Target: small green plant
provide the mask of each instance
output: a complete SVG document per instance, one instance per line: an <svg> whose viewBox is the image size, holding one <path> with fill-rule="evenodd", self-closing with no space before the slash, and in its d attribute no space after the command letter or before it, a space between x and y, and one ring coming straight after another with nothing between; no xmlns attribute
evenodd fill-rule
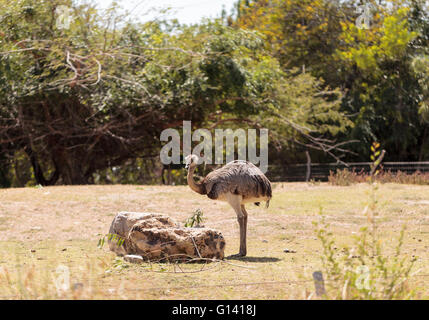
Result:
<svg viewBox="0 0 429 320"><path fill-rule="evenodd" d="M116 272L120 272L125 269L129 268L130 266L127 262L122 259L123 258L116 257L111 267L105 271L108 273L115 271Z"/></svg>
<svg viewBox="0 0 429 320"><path fill-rule="evenodd" d="M374 175L369 177L371 185L368 204L363 211L367 218L367 225L361 228L351 247L345 246L340 250L332 232L328 232L329 226L323 215L320 222L314 222L316 234L322 245L322 255L321 253L323 271L327 280L327 287L326 298L333 299L409 299L414 297L415 293L408 285L415 259L409 259L401 254L405 232L405 225L401 231L393 252L387 252L382 244L382 239L378 231L377 218L379 214L378 209L378 197L377 193L378 187L374 180L377 174L375 170ZM377 159L376 153L378 148L372 148L373 155L372 160ZM375 168L379 164L375 162L371 168ZM322 214L322 208L319 213Z"/></svg>
<svg viewBox="0 0 429 320"><path fill-rule="evenodd" d="M317 238L322 242L322 260L323 272L327 281L327 290L326 299L411 299L416 294L408 285L415 259L409 260L405 257L401 258L402 248L405 232L405 227L402 228L393 254L384 252L381 239L376 231L376 223L372 222L369 226L362 227L354 240L352 247L345 246L341 250L337 250L340 246L335 242L333 233L328 231L330 227L322 216L322 221L315 224Z"/></svg>
<svg viewBox="0 0 429 320"><path fill-rule="evenodd" d="M372 179L377 176L380 172L381 163L383 160L385 154L385 150L380 151L380 145L378 142L374 142L371 146L371 153L370 157L371 161L370 168L370 182L374 181Z"/></svg>
<svg viewBox="0 0 429 320"><path fill-rule="evenodd" d="M125 240L125 239L116 234L115 234L107 233L109 234L105 234L102 238L100 238L97 245L100 249L104 247L106 237L108 240L109 241L116 241L117 246L119 247L123 245Z"/></svg>
<svg viewBox="0 0 429 320"><path fill-rule="evenodd" d="M188 218L185 222L185 227L200 227L200 223L202 223L203 222L205 218L203 216L204 213L203 212L201 209L197 209L193 214L192 216Z"/></svg>

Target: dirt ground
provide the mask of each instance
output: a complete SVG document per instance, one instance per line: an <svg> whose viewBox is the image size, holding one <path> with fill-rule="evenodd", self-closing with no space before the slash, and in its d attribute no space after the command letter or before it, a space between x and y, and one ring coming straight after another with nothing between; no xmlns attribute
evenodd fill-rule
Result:
<svg viewBox="0 0 429 320"><path fill-rule="evenodd" d="M367 183L342 188L326 184L276 183L269 209L248 205L248 256L243 258L227 258L238 252L239 242L238 224L234 212L226 203L214 201L193 192L186 186L145 186L125 185L103 186L66 186L35 188L0 189L0 299L30 298L129 299L305 299L314 289L310 274L320 268L321 245L315 235L313 221L318 221L321 208L339 243L349 243L352 237L365 223L366 217L363 211L368 201L370 187ZM220 230L226 239L226 259L223 263L202 264L153 264L131 265L111 253L106 246L101 249L97 247L98 240L105 235L115 214L120 211L141 211L166 213L181 224L199 207L204 213L204 226ZM377 194L379 210L379 227L382 231L386 246L392 246L403 225L407 225L404 249L406 255L417 258L416 267L422 275L429 274L428 258L429 230L429 186L386 184L380 185ZM71 287L60 291L57 280L65 266L70 273L67 279ZM415 279L415 284L425 292L429 277L422 276Z"/></svg>

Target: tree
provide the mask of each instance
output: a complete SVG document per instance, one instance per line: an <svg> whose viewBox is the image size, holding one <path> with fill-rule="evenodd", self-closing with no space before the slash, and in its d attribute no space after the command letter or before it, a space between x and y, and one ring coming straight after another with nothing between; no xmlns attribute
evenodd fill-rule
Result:
<svg viewBox="0 0 429 320"><path fill-rule="evenodd" d="M341 36L342 44L337 52L337 56L343 64L339 76L344 84L344 88L348 93L344 101L344 107L349 113L357 115L354 121L355 126L351 134L351 138L359 138L363 143L356 149L363 159L367 157L366 146L372 141L380 141L387 152L386 158L393 160L417 160L422 157L421 148L424 139L424 127L418 115L418 106L421 89L416 76L412 69L412 58L415 53L414 43L419 34L417 30L412 30L410 21L412 9L403 1L390 1L390 6L381 7L373 3L374 9L370 29L359 29L353 22L346 22L342 23L343 32Z"/></svg>
<svg viewBox="0 0 429 320"><path fill-rule="evenodd" d="M238 1L237 8L239 13L233 25L242 28L256 30L266 38L266 46L280 62L283 68L303 68L317 78L322 77L333 87L339 86L339 82L336 78L338 67L333 55L340 44L340 36L342 32L340 21L351 21L355 15L354 8L348 2L332 0L255 0L253 1Z"/></svg>
<svg viewBox="0 0 429 320"><path fill-rule="evenodd" d="M238 11L237 17L233 25L257 31L263 34L266 40L266 47L280 62L283 69L301 68L317 78L321 77L325 85L331 88L339 88L343 94L341 111L350 115L354 125L337 137L342 140L360 140L351 146L355 156L349 155L345 160L364 160L368 158L368 145L375 140L381 142L388 152L386 158L393 160L414 160L423 159L428 154L424 150L428 132L427 125L421 122L422 103L426 78L413 70L412 63L415 55L427 55L429 34L428 11L423 0L409 0L367 1L371 6L369 28L357 28L356 21L364 12L359 1L311 0L299 1L295 0L279 1L256 0L254 1L239 1L237 5Z"/></svg>
<svg viewBox="0 0 429 320"><path fill-rule="evenodd" d="M429 122L429 57L424 55L420 56L414 57L413 64L413 68L419 78L419 82L422 88L422 93L421 97L419 113L422 117L425 122Z"/></svg>
<svg viewBox="0 0 429 320"><path fill-rule="evenodd" d="M0 33L2 37L0 44L0 146L10 160L25 154L31 164L36 182L42 185L62 184L83 184L95 182L95 173L128 163L144 163L133 159L150 159L158 156L161 145L159 139L162 130L168 128L180 128L183 120L191 120L194 126L215 126L220 121L237 121L257 126L273 124L269 119L278 117L279 121L272 129L281 141L306 141L316 148L332 154L331 141L316 136L344 129L347 125L345 114L338 112L336 100L320 86L321 82L307 75L286 74L281 69L278 62L266 51L263 40L256 32L231 28L217 21L210 21L194 26L181 26L174 22L150 22L141 24L131 21L114 6L102 13L89 4L76 5L71 1L35 2L20 0L7 7L4 0L0 0ZM56 22L58 5L65 5L72 9L74 16L68 28L59 28ZM306 99L306 113L297 110L295 99ZM295 92L290 98L285 95L283 90ZM287 119L288 115L294 115L294 120Z"/></svg>
<svg viewBox="0 0 429 320"><path fill-rule="evenodd" d="M254 98L245 85L248 74L235 63L231 55L256 48L259 40L243 36L243 32L232 33L227 28L217 24L182 31L178 34L168 33L177 26L165 23L135 24L122 18L113 7L104 15L89 5L76 6L70 1L34 2L18 1L12 6L1 5L0 13L2 20L0 30L3 37L0 47L1 54L0 69L0 144L11 153L25 151L32 165L37 183L48 185L57 183L80 184L92 182L94 172L123 163L137 157L152 157L158 154L160 132L166 128L179 126L185 118L191 120L197 125L203 121L208 113L219 107L232 112L251 112ZM55 11L60 3L74 9L75 18L68 29L58 29L55 24ZM240 96L240 100L228 99Z"/></svg>

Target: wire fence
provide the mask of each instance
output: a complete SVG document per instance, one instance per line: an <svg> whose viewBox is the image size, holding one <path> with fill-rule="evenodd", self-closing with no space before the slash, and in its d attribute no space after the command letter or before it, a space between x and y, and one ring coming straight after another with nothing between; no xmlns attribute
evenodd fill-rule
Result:
<svg viewBox="0 0 429 320"><path fill-rule="evenodd" d="M324 279L322 274L319 270L313 273L313 279L289 279L274 281L242 282L233 282L213 284L199 284L187 286L171 286L153 287L131 288L123 288L124 293L129 292L147 292L177 291L208 288L232 288L256 286L282 286L297 285L308 288L312 296L314 295L320 297L324 296L326 294L325 285L331 286L330 288L343 286L342 280L329 279ZM402 281L417 281L422 278L426 279L429 278L429 274L416 272ZM222 263L230 264L237 267L252 268L251 266L233 264L229 262L215 259L205 259L215 263L218 267ZM13 294L11 295L0 295L0 299L20 299L20 294ZM179 274L184 274L189 273L181 269L177 270L175 269L174 273ZM195 272L204 272L212 269L202 267L201 269ZM386 280L386 278L373 278L369 276L372 280ZM373 287L370 291L383 293L385 291L374 291ZM97 280L88 278L88 283ZM155 272L157 271L145 269L148 272Z"/></svg>
<svg viewBox="0 0 429 320"><path fill-rule="evenodd" d="M293 164L285 166L274 165L270 166L267 175L270 180L274 182L299 182L308 180L323 181L328 181L328 178L331 172L335 172L338 170L349 169L347 170L363 173L370 173L372 162L356 162L347 164L337 163L322 163L300 164ZM395 173L400 172L411 174L418 172L423 173L429 173L429 161L424 162L383 162L380 167L383 171Z"/></svg>

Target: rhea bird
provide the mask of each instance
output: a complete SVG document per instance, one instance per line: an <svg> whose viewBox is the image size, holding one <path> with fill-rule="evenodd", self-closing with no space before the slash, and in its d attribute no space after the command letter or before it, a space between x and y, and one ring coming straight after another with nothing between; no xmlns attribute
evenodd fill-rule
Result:
<svg viewBox="0 0 429 320"><path fill-rule="evenodd" d="M247 252L246 239L248 214L245 208L245 203L252 203L259 205L261 201L265 201L268 208L272 193L271 183L258 167L248 161L240 160L235 160L218 169L211 172L199 183L194 181L194 173L199 159L197 155L193 154L185 157L185 168L188 169L187 180L189 187L194 191L203 195L207 195L210 199L224 201L228 202L235 211L239 225L240 231L240 248L237 256L246 256Z"/></svg>

